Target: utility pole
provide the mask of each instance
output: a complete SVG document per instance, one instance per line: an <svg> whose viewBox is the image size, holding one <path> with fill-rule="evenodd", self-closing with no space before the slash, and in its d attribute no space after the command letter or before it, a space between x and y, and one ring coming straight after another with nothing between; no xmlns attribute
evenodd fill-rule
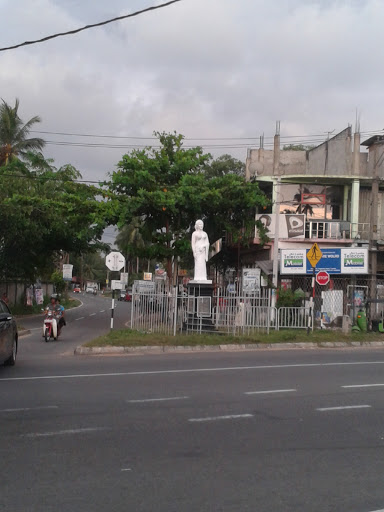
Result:
<svg viewBox="0 0 384 512"><path fill-rule="evenodd" d="M274 175L277 179L274 184L275 190L274 192L275 202L273 206L273 210L275 214L275 227L273 251L273 285L274 289L272 291L272 307L275 307L277 298L276 297L276 292L278 285L278 258L280 223L280 188L281 184L280 165L280 121L276 121L276 133L274 137L274 154L273 165Z"/></svg>

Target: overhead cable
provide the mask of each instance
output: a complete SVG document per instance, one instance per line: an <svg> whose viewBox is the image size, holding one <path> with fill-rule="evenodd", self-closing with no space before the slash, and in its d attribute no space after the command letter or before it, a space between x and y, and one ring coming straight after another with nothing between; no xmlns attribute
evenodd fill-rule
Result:
<svg viewBox="0 0 384 512"><path fill-rule="evenodd" d="M147 8L137 11L133 13L117 17L104 21L92 24L87 25L83 27L66 32L56 33L37 40L28 41L7 47L0 48L0 51L5 51L21 47L35 44L45 42L52 39L69 35L71 35L93 28L105 25L128 18L137 16L144 13L162 8L181 1L183 0L170 0L168 2Z"/></svg>

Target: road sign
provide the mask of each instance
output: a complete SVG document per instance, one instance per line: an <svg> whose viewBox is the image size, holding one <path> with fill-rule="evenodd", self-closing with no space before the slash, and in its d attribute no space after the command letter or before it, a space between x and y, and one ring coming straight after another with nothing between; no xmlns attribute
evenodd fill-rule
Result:
<svg viewBox="0 0 384 512"><path fill-rule="evenodd" d="M63 279L66 280L71 281L72 279L72 277L73 265L69 264L63 264Z"/></svg>
<svg viewBox="0 0 384 512"><path fill-rule="evenodd" d="M120 281L125 285L129 284L128 283L128 273L121 272L120 275Z"/></svg>
<svg viewBox="0 0 384 512"><path fill-rule="evenodd" d="M123 283L119 280L111 280L111 286L112 290L122 290L123 288Z"/></svg>
<svg viewBox="0 0 384 512"><path fill-rule="evenodd" d="M328 284L330 280L330 276L329 275L326 271L321 271L316 274L316 282L320 285L324 285Z"/></svg>
<svg viewBox="0 0 384 512"><path fill-rule="evenodd" d="M322 256L322 253L320 249L317 244L315 242L307 254L307 258L310 263L312 267L316 267L317 264L320 260Z"/></svg>
<svg viewBox="0 0 384 512"><path fill-rule="evenodd" d="M119 252L112 252L106 256L106 266L112 271L118 271L122 269L124 267L125 263L125 259L123 255Z"/></svg>

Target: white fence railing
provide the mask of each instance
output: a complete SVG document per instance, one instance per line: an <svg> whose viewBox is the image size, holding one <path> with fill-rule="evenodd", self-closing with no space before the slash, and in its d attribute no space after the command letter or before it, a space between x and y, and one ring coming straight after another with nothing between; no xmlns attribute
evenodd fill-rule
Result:
<svg viewBox="0 0 384 512"><path fill-rule="evenodd" d="M223 295L215 295L211 298L179 295L174 291L170 293L133 293L131 311L131 329L147 332L155 332L173 335L184 333L224 333L236 335L249 335L256 332L262 331L267 333L271 330L288 329L305 329L308 325L308 320L312 313L310 309L303 307L284 307L278 309L270 305L270 301L265 297L243 295L243 296L227 294Z"/></svg>
<svg viewBox="0 0 384 512"><path fill-rule="evenodd" d="M288 328L291 329L303 329L307 328L308 324L308 319L310 315L312 315L311 309L304 307L282 307L278 309L278 329Z"/></svg>

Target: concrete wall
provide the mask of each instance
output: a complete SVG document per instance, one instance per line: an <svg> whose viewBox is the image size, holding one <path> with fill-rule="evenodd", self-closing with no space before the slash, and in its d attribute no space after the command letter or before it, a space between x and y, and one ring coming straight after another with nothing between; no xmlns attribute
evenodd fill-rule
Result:
<svg viewBox="0 0 384 512"><path fill-rule="evenodd" d="M7 294L10 306L20 302L25 299L25 291L26 287L23 283L11 282L3 283L5 282L0 282L0 299L5 291L6 295ZM53 293L53 285L50 283L42 283L41 286L43 290L44 297L49 296Z"/></svg>
<svg viewBox="0 0 384 512"><path fill-rule="evenodd" d="M344 176L352 174L352 152L351 137L352 135L351 128L347 128L332 138L322 144L307 152L308 163L307 168L307 174L314 175Z"/></svg>
<svg viewBox="0 0 384 512"><path fill-rule="evenodd" d="M335 177L340 176L353 176L352 129L349 127L315 148L308 151L304 151L280 150L280 174L283 176L296 175L323 175ZM249 177L255 176L274 176L273 163L274 150L257 149L249 150L246 164ZM361 153L359 156L359 168L357 171L359 176L367 176L367 153ZM383 164L380 171L384 176L384 157ZM384 152L384 145L382 149Z"/></svg>

